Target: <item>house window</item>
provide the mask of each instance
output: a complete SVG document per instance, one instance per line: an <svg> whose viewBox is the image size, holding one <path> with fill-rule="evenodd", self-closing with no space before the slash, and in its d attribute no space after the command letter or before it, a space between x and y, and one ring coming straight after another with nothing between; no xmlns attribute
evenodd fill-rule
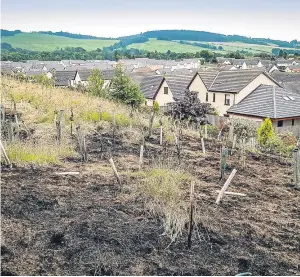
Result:
<svg viewBox="0 0 300 277"><path fill-rule="evenodd" d="M277 123L277 127L282 127L283 125L283 120L279 120Z"/></svg>
<svg viewBox="0 0 300 277"><path fill-rule="evenodd" d="M168 87L164 87L164 94L168 94Z"/></svg>
<svg viewBox="0 0 300 277"><path fill-rule="evenodd" d="M206 102L208 102L208 91L206 94Z"/></svg>
<svg viewBox="0 0 300 277"><path fill-rule="evenodd" d="M292 119L292 126L294 126L294 119Z"/></svg>
<svg viewBox="0 0 300 277"><path fill-rule="evenodd" d="M213 102L215 102L215 101L216 96L214 92L213 94Z"/></svg>
<svg viewBox="0 0 300 277"><path fill-rule="evenodd" d="M225 94L225 103L224 104L229 106L230 104L230 95L229 94Z"/></svg>

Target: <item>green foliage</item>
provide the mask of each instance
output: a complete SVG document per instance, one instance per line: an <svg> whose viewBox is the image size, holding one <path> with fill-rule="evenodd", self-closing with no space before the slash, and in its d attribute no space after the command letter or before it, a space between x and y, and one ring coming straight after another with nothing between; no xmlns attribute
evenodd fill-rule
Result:
<svg viewBox="0 0 300 277"><path fill-rule="evenodd" d="M116 74L112 81L112 87L110 95L112 99L116 100L135 107L139 107L143 103L145 99L140 90L139 86L135 84L131 81L130 77L125 74L123 69L119 64L116 69Z"/></svg>
<svg viewBox="0 0 300 277"><path fill-rule="evenodd" d="M89 82L88 90L91 95L102 97L107 97L107 93L106 90L103 89L103 86L104 82L101 77L101 73L99 69L93 69L91 74L88 78L88 84Z"/></svg>
<svg viewBox="0 0 300 277"><path fill-rule="evenodd" d="M273 122L269 119L271 118L266 118L258 130L257 134L258 142L261 147L267 147L271 140L273 140L275 135L274 136L274 131L272 123Z"/></svg>
<svg viewBox="0 0 300 277"><path fill-rule="evenodd" d="M40 165L53 164L59 164L61 158L69 157L74 155L73 149L69 146L45 145L32 145L25 143L16 142L9 145L7 149L8 155L12 162L23 165L28 163Z"/></svg>
<svg viewBox="0 0 300 277"><path fill-rule="evenodd" d="M129 126L130 124L130 120L129 116L123 115L125 114L120 114L116 113L116 125L119 126ZM109 122L113 122L113 114L106 111L102 111L104 112L101 112L101 120Z"/></svg>
<svg viewBox="0 0 300 277"><path fill-rule="evenodd" d="M50 78L47 77L46 73L43 73L43 74L35 76L32 78L34 81L48 88L49 88L53 87L55 82L54 79Z"/></svg>
<svg viewBox="0 0 300 277"><path fill-rule="evenodd" d="M160 107L157 101L154 101L153 106L153 110L156 114L157 113L160 111Z"/></svg>
<svg viewBox="0 0 300 277"><path fill-rule="evenodd" d="M234 129L234 133L237 137L237 140L241 141L245 140L246 141L250 139L248 138L254 137L256 136L257 130L257 126L255 122L251 120L240 118L235 118L233 119L232 120L233 127Z"/></svg>

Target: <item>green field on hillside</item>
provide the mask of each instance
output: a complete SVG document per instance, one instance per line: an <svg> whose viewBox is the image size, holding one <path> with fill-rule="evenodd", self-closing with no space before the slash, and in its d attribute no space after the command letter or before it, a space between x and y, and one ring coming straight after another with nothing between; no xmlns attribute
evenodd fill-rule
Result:
<svg viewBox="0 0 300 277"><path fill-rule="evenodd" d="M3 36L1 41L11 44L15 48L21 48L30 50L41 51L52 51L58 48L73 47L81 47L87 50L87 51L94 50L98 48L102 49L104 47L109 46L113 44L119 40L105 40L83 39L77 39L59 36L43 34L35 33L20 33L22 34L17 34L13 36Z"/></svg>
<svg viewBox="0 0 300 277"><path fill-rule="evenodd" d="M168 51L169 50L173 52L181 53L182 52L187 52L194 53L199 52L203 50L210 50L205 48L189 45L181 44L176 42L153 39L148 39L150 40L144 43L137 43L127 46L128 49L133 48L141 50L154 51L162 52L164 53ZM214 51L217 52L225 52L223 51Z"/></svg>

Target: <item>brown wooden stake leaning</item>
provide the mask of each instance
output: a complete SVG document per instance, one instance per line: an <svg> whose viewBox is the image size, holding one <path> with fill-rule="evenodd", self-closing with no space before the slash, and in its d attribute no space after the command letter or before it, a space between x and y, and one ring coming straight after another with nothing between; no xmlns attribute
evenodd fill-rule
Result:
<svg viewBox="0 0 300 277"><path fill-rule="evenodd" d="M190 193L190 213L189 217L188 234L188 248L191 248L191 242L193 226L193 220L194 204L194 183L192 180L191 184Z"/></svg>
<svg viewBox="0 0 300 277"><path fill-rule="evenodd" d="M140 171L143 163L143 158L144 148L143 143L140 147L140 152L139 165L139 169Z"/></svg>
<svg viewBox="0 0 300 277"><path fill-rule="evenodd" d="M12 167L12 165L6 152L2 143L2 141L0 141L0 144L1 150L7 163L10 167L11 169Z"/></svg>
<svg viewBox="0 0 300 277"><path fill-rule="evenodd" d="M226 190L231 182L237 171L236 169L233 169L230 175L225 183L222 188L217 198L216 203L217 204L219 204Z"/></svg>
<svg viewBox="0 0 300 277"><path fill-rule="evenodd" d="M111 159L110 157L109 162L113 170L115 176L120 187L120 191L122 189L122 185L120 177L115 166L114 162L112 158Z"/></svg>

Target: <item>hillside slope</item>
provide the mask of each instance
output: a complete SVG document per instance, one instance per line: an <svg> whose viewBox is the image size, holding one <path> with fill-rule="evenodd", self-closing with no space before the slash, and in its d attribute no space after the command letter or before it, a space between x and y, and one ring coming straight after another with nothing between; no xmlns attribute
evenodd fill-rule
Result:
<svg viewBox="0 0 300 277"><path fill-rule="evenodd" d="M102 49L104 47L112 45L119 40L113 40L91 39L79 39L71 38L60 36L46 34L34 33L20 33L12 36L1 36L2 41L11 44L15 48L20 48L29 50L42 51L52 51L58 48L73 47L81 47L89 51L94 50L98 48Z"/></svg>

